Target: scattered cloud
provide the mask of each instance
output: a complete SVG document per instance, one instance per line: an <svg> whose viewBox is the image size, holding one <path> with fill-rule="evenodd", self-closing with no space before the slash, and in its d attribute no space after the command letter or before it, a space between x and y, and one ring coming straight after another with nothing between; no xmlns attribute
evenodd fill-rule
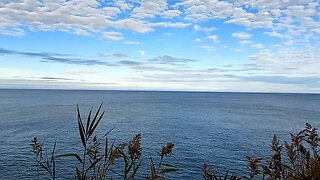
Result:
<svg viewBox="0 0 320 180"><path fill-rule="evenodd" d="M234 50L232 51L239 52L244 52L244 50L242 49L235 48L231 50Z"/></svg>
<svg viewBox="0 0 320 180"><path fill-rule="evenodd" d="M277 32L271 31L273 32L267 32L263 33L266 34L272 37L281 38L281 39L285 37L284 35Z"/></svg>
<svg viewBox="0 0 320 180"><path fill-rule="evenodd" d="M219 42L218 39L219 38L215 35L211 35L207 37L209 39L215 42Z"/></svg>
<svg viewBox="0 0 320 180"><path fill-rule="evenodd" d="M196 31L200 31L202 28L198 25L197 24L193 26L193 29Z"/></svg>
<svg viewBox="0 0 320 180"><path fill-rule="evenodd" d="M242 40L237 42L241 45L247 45L253 43L253 41L249 40Z"/></svg>
<svg viewBox="0 0 320 180"><path fill-rule="evenodd" d="M197 38L193 41L196 42L201 42L203 41L199 38Z"/></svg>
<svg viewBox="0 0 320 180"><path fill-rule="evenodd" d="M17 51L0 48L0 55L15 55L26 56L32 58L40 58L42 63L43 62L62 63L68 64L85 65L105 65L107 66L112 65L106 62L98 60L83 59L77 58L73 58L67 57L71 55L66 55L57 53L53 53L43 52L42 53L28 52Z"/></svg>
<svg viewBox="0 0 320 180"><path fill-rule="evenodd" d="M19 55L31 57L38 57L43 58L53 56L70 56L67 54L54 53L42 52L38 53L34 52L29 52L17 51L1 48L0 49L0 55Z"/></svg>
<svg viewBox="0 0 320 180"><path fill-rule="evenodd" d="M162 0L155 0L151 1L145 0L141 0L136 3L140 3L140 6L135 7L132 11L132 17L140 19L151 18L155 17L156 15L160 15L167 7L167 2Z"/></svg>
<svg viewBox="0 0 320 180"><path fill-rule="evenodd" d="M83 65L98 65L111 66L111 64L103 61L97 60L91 60L83 59L71 58L55 57L44 57L42 61L41 59L41 62L45 62L60 63L70 64Z"/></svg>
<svg viewBox="0 0 320 180"><path fill-rule="evenodd" d="M141 56L143 56L145 53L145 51L141 50L138 51Z"/></svg>
<svg viewBox="0 0 320 180"><path fill-rule="evenodd" d="M168 19L173 18L179 16L181 13L182 15L182 12L178 10L168 10L166 11L165 11L161 14L166 18L170 18Z"/></svg>
<svg viewBox="0 0 320 180"><path fill-rule="evenodd" d="M24 78L4 79L0 79L0 88L22 88L26 89L30 88L35 89L44 89L42 88L49 89L87 89L106 88L115 88L117 85L117 83L109 82L92 82L81 80L74 80L72 79L68 80L63 78L61 79L58 77L35 77L31 78Z"/></svg>
<svg viewBox="0 0 320 180"><path fill-rule="evenodd" d="M139 65L142 63L135 61L128 60L124 60L122 61L118 61L118 64L127 65L132 66Z"/></svg>
<svg viewBox="0 0 320 180"><path fill-rule="evenodd" d="M135 45L140 44L140 42L138 41L124 41L124 44Z"/></svg>
<svg viewBox="0 0 320 180"><path fill-rule="evenodd" d="M18 36L8 38L24 40L24 36L41 31L56 33L57 31L70 33L88 38L107 39L109 44L127 45L123 51L115 47L111 49L117 52L95 54L89 58L85 58L74 55L44 52L36 51L22 51L0 48L0 57L13 56L32 58L38 63L60 63L76 65L84 65L81 67L89 68L96 65L100 68L111 67L127 67L135 72L149 72L141 74L137 73L136 80L166 82L185 82L181 84L203 84L205 80L233 82L224 85L231 88L233 83L243 83L253 85L263 85L268 84L269 88L274 86L280 89L289 86L319 89L319 73L320 65L319 60L320 6L317 0L271 1L241 0L237 1L225 0L202 0L169 1L159 0L115 0L109 1L85 0L72 1L64 0L43 1L31 0L0 1L0 18L0 36ZM205 58L197 60L174 57L182 51L182 47L166 47L152 58L145 56L145 50L152 51L141 37L147 33L146 38L158 36L166 40L160 43L170 44L170 39L175 40L186 35L186 40L193 46L199 47L198 52L185 53L192 56L199 52L216 50L218 56L224 56L222 63L227 64L236 60L240 63L230 67L219 67ZM68 77L87 73L78 66L79 70L70 71L55 76L51 74L42 74L33 79L16 79L15 83L27 82L35 84L45 82L79 83L80 82ZM224 54L225 51L239 55L239 59ZM211 46L209 41L220 42L221 46ZM211 70L197 69L206 65ZM222 42L229 37L233 37L228 43ZM15 71L8 71L7 74L20 74ZM128 56L128 52L137 53ZM197 62L199 66L192 63Z"/></svg>
<svg viewBox="0 0 320 180"><path fill-rule="evenodd" d="M193 29L196 31L203 31L207 33L209 33L217 29L216 27L202 27L196 24L193 26Z"/></svg>
<svg viewBox="0 0 320 180"><path fill-rule="evenodd" d="M56 77L39 77L39 79L47 80L51 81L49 80L57 81L55 80L62 81L71 81L75 79L66 78Z"/></svg>
<svg viewBox="0 0 320 180"><path fill-rule="evenodd" d="M134 31L140 33L145 33L153 31L155 29L153 29L148 25L146 21L141 20L132 18L127 18L129 19L124 19L116 21L113 24L112 22L112 26L118 28L128 30Z"/></svg>
<svg viewBox="0 0 320 180"><path fill-rule="evenodd" d="M251 45L251 47L260 49L265 47L263 45L258 43L259 44L255 44Z"/></svg>
<svg viewBox="0 0 320 180"><path fill-rule="evenodd" d="M108 32L104 32L103 34L103 37L109 40L118 41L118 40L122 40L123 38L122 34L118 32L112 31Z"/></svg>
<svg viewBox="0 0 320 180"><path fill-rule="evenodd" d="M57 73L59 75L76 76L90 74L95 74L98 72L94 71L66 71L65 72L61 72Z"/></svg>
<svg viewBox="0 0 320 180"><path fill-rule="evenodd" d="M99 53L99 56L104 58L108 60L116 60L123 59L121 60L125 59L128 59L132 57L128 55L123 53Z"/></svg>
<svg viewBox="0 0 320 180"><path fill-rule="evenodd" d="M216 27L202 27L198 24L205 21L214 20L221 20L227 24L235 24L243 26L250 29L259 28L270 29L268 36L279 37L285 36L289 37L296 36L309 32L315 33L319 31L318 13L319 3L313 0L301 1L284 1L274 2L262 1L256 2L251 0L247 1L199 1L191 0L179 2L171 4L166 1L160 0L151 1L141 0L133 0L127 1L123 0L106 2L93 0L83 1L32 1L22 0L20 1L5 1L0 4L0 13L7 15L0 17L0 33L7 35L23 36L27 27L33 31L65 31L81 35L87 35L106 32L110 32L110 28L116 28L128 30L140 33L145 33L154 31L153 27L183 28L192 25L187 22L195 22L194 29L197 31L202 31L211 32ZM162 18L171 19L176 18L175 22L158 22Z"/></svg>
<svg viewBox="0 0 320 180"><path fill-rule="evenodd" d="M179 22L175 23L171 22L158 22L156 23L149 23L150 27L158 27L173 28L183 28L187 27L191 25L191 23L185 23Z"/></svg>
<svg viewBox="0 0 320 180"><path fill-rule="evenodd" d="M214 46L210 46L204 45L200 47L204 49L207 51L213 51L214 50Z"/></svg>
<svg viewBox="0 0 320 180"><path fill-rule="evenodd" d="M194 62L196 61L192 59L182 58L176 58L166 55L162 56L160 56L147 60L150 62L160 64L169 64L171 65L184 64L188 62Z"/></svg>
<svg viewBox="0 0 320 180"><path fill-rule="evenodd" d="M232 36L238 39L248 39L253 35L243 32L236 32L232 34Z"/></svg>

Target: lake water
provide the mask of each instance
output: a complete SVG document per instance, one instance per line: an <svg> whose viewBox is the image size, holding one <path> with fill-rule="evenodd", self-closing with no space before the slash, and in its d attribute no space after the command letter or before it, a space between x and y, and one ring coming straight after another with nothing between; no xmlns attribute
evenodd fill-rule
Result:
<svg viewBox="0 0 320 180"><path fill-rule="evenodd" d="M36 173L30 143L33 136L38 136L43 143L45 147L51 148L56 139L57 145L57 154L75 151L81 146L79 138L76 117L76 105L78 104L82 113L86 116L91 107L96 108L102 102L104 103L103 110L107 111L97 131L102 134L115 127L109 137L117 143L129 141L135 133L142 132L143 162L149 169L149 154L156 158L156 154L167 141L175 144L173 156L167 159L182 169L179 173L175 175L178 179L198 179L202 178L201 169L203 162L207 162L216 173L228 171L238 174L246 173L246 160L245 155L266 156L270 153L269 145L273 134L277 134L282 141L289 138L289 133L298 131L304 127L305 122L309 122L316 127L320 127L320 95L312 94L274 94L252 93L212 93L178 92L111 91L82 91L60 90L0 90L0 179L34 179L38 177ZM58 175L61 179L73 179L73 174L76 161L57 161Z"/></svg>

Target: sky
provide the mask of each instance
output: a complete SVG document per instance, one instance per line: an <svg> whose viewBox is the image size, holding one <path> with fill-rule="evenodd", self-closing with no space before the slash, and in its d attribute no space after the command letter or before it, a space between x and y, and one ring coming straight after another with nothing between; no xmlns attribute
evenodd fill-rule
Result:
<svg viewBox="0 0 320 180"><path fill-rule="evenodd" d="M0 0L0 88L72 89L127 90L209 91L248 92L301 92L320 93L320 0L223 0L96 0Z"/></svg>

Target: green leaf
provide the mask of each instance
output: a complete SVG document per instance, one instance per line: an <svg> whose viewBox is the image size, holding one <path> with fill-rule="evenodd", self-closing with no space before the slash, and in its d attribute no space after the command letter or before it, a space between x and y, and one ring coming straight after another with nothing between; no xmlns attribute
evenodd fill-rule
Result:
<svg viewBox="0 0 320 180"><path fill-rule="evenodd" d="M141 160L139 163L134 169L130 177L131 177L133 180L141 164Z"/></svg>
<svg viewBox="0 0 320 180"><path fill-rule="evenodd" d="M56 141L55 141L52 152L51 153L50 165L51 167L54 163L54 157L56 156L54 156L56 145Z"/></svg>
<svg viewBox="0 0 320 180"><path fill-rule="evenodd" d="M100 111L103 104L102 102L101 104L96 112L96 113L92 121L88 130L88 135L89 133L92 129L98 116Z"/></svg>
<svg viewBox="0 0 320 180"><path fill-rule="evenodd" d="M41 162L37 160L37 161L43 169L47 171L49 173L50 173L51 176L51 170L45 165Z"/></svg>
<svg viewBox="0 0 320 180"><path fill-rule="evenodd" d="M88 132L89 126L91 117L92 109L91 109L89 113L87 118L86 129L86 133L89 133ZM86 135L87 135L88 134L86 134Z"/></svg>
<svg viewBox="0 0 320 180"><path fill-rule="evenodd" d="M74 153L66 153L68 154L64 154L56 156L57 158L60 157L75 157L82 165L83 163L81 158L78 154Z"/></svg>
<svg viewBox="0 0 320 180"><path fill-rule="evenodd" d="M77 180L82 180L82 174L80 170L76 167L76 174Z"/></svg>
<svg viewBox="0 0 320 180"><path fill-rule="evenodd" d="M105 137L116 128L114 127L111 129L106 133L105 133L103 137Z"/></svg>
<svg viewBox="0 0 320 180"><path fill-rule="evenodd" d="M129 168L127 168L125 173L128 174L130 171L135 161L131 161L130 165L127 167Z"/></svg>
<svg viewBox="0 0 320 180"><path fill-rule="evenodd" d="M153 180L156 179L156 171L154 163L152 158L151 157L150 155L151 165L151 177Z"/></svg>
<svg viewBox="0 0 320 180"><path fill-rule="evenodd" d="M105 155L104 153L105 160L105 162L108 156L108 139L106 136L105 141Z"/></svg>
<svg viewBox="0 0 320 180"><path fill-rule="evenodd" d="M179 169L173 168L165 168L161 170L160 173L162 174L169 173L173 173L179 171Z"/></svg>
<svg viewBox="0 0 320 180"><path fill-rule="evenodd" d="M228 175L229 171L230 170L228 170L225 175L224 178L224 180L227 180Z"/></svg>
<svg viewBox="0 0 320 180"><path fill-rule="evenodd" d="M93 133L96 128L100 122L105 112L103 112L100 116L97 121L91 129L90 128L88 134L87 139L91 138L90 137Z"/></svg>
<svg viewBox="0 0 320 180"><path fill-rule="evenodd" d="M86 171L85 174L99 162L104 156L102 156L100 157L93 162Z"/></svg>
<svg viewBox="0 0 320 180"><path fill-rule="evenodd" d="M84 130L85 132L81 118L81 116L80 111L78 105L77 107L78 121L79 131L82 143L84 147L85 149L86 147L86 143L85 134Z"/></svg>
<svg viewBox="0 0 320 180"><path fill-rule="evenodd" d="M125 166L124 169L125 167L124 172L124 179L126 179L126 177L129 171L128 168L128 158L123 151L120 151L123 157L125 164Z"/></svg>
<svg viewBox="0 0 320 180"><path fill-rule="evenodd" d="M53 149L51 155L50 167L52 167L52 174L54 180L55 178L56 169L55 156L54 156L56 145L56 141L55 141Z"/></svg>

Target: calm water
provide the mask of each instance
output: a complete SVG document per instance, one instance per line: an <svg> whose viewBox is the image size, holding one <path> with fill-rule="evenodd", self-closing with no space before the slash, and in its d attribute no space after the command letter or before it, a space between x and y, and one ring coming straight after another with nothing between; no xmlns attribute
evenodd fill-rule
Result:
<svg viewBox="0 0 320 180"><path fill-rule="evenodd" d="M173 157L167 159L183 169L177 176L181 179L201 179L201 165L206 161L217 172L223 172L229 169L231 172L243 174L246 164L244 155L253 155L262 156L270 154L269 143L273 133L278 134L282 140L289 138L289 132L294 132L304 127L304 122L309 122L315 126L320 127L320 95L304 94L271 94L237 93L203 93L181 92L139 92L117 91L73 91L51 90L0 90L0 179L35 179L37 175L34 170L33 156L30 151L30 144L32 136L38 136L45 146L51 148L55 139L57 143L57 154L76 151L80 145L76 120L76 104L79 104L80 108L84 115L89 111L91 107L96 107L103 101L106 115L97 131L102 134L115 126L115 130L109 136L119 143L128 140L136 133L141 132L144 155L155 155L160 150L161 146L167 142L175 143ZM73 179L72 175L76 161L58 161L58 176L62 179ZM149 159L144 156L143 160L145 164L149 164ZM67 168L62 171L61 163Z"/></svg>

